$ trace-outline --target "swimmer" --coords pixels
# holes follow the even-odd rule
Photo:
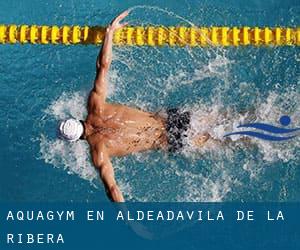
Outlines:
[[[105,187],[108,197],[115,202],[124,202],[123,196],[116,182],[114,175],[114,171],[110,158],[124,156],[132,153],[150,150],[167,150],[171,152],[176,152],[181,150],[183,146],[184,133],[189,129],[190,119],[190,112],[182,112],[178,109],[168,109],[166,118],[156,114],[114,103],[110,103],[106,101],[107,93],[107,78],[112,60],[112,52],[113,36],[115,31],[128,25],[120,22],[130,13],[125,11],[113,20],[106,30],[104,42],[96,61],[96,75],[93,88],[89,94],[88,103],[88,115],[84,121],[71,118],[60,122],[59,127],[59,137],[70,142],[74,142],[80,139],[87,141],[90,146],[90,150],[94,166],[99,171],[100,177]],[[195,136],[194,140],[195,146],[202,147],[210,138],[209,133],[205,133]]]

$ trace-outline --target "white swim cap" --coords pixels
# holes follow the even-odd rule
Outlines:
[[[80,138],[84,131],[84,129],[83,125],[79,120],[71,118],[60,122],[59,127],[59,137],[65,140],[73,142],[78,140]]]

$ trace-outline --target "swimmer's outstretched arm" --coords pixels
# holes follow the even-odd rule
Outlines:
[[[99,171],[100,177],[105,187],[107,194],[111,201],[116,202],[124,202],[124,199],[122,194],[116,182],[114,175],[114,171],[108,154],[106,148],[104,144],[100,144],[102,145],[98,145],[94,150],[93,148],[92,156],[93,162],[95,166]]]
[[[125,11],[113,20],[106,30],[104,42],[96,61],[96,76],[94,84],[94,91],[103,98],[103,101],[105,101],[107,93],[107,75],[111,64],[112,58],[112,50],[113,38],[114,32],[118,29],[122,28],[128,24],[126,23],[119,23],[130,13],[127,11]]]

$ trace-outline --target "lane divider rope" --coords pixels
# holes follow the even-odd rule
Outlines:
[[[166,27],[162,26],[149,26],[147,27],[137,26],[135,27],[126,27],[115,32],[114,37],[114,44],[118,45],[147,46],[189,46],[193,47],[216,46],[245,46],[249,45],[256,46],[300,46],[300,27],[191,27],[177,26],[179,27],[170,26]],[[24,44],[28,43],[33,44],[62,44],[66,45],[87,44],[102,44],[104,37],[106,28],[98,26],[58,26],[16,25],[0,25],[0,44],[14,44],[19,43]]]

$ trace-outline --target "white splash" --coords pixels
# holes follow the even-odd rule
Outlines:
[[[69,143],[57,138],[52,139],[43,134],[39,137],[40,145],[40,158],[44,160],[47,163],[59,168],[62,168],[70,174],[76,174],[82,178],[91,182],[97,177],[97,173],[91,163],[89,155],[89,149],[87,143],[83,141],[78,141],[74,143]],[[86,112],[86,94],[82,94],[78,92],[73,93],[64,93],[48,107],[45,111],[49,118],[49,120],[54,119],[58,124],[58,120],[74,117],[78,119],[84,119]]]
[[[88,145],[84,141],[80,141],[71,144],[58,139],[52,140],[47,139],[46,135],[41,135],[40,142],[40,150],[41,158],[47,163],[52,165],[56,167],[62,168],[67,171],[68,174],[75,174],[86,180],[90,181],[92,183],[94,179],[96,179],[98,175],[94,168],[91,164],[90,161]]]
[[[77,119],[84,119],[87,114],[86,108],[86,103],[87,93],[82,93],[77,92],[73,93],[64,93],[46,109],[45,113],[49,115],[58,120],[66,119],[70,117],[73,117]]]
[[[226,144],[222,145],[225,140],[224,135],[235,130],[238,125],[248,122],[259,122],[270,123],[276,125],[282,115],[288,113],[292,119],[294,127],[299,127],[300,107],[297,103],[300,103],[300,94],[291,90],[287,90],[286,93],[276,94],[278,93],[271,92],[265,101],[258,102],[254,110],[242,114],[230,109],[224,109],[224,105],[218,102],[208,106],[208,104],[200,103],[193,107],[185,107],[185,110],[191,110],[192,114],[191,119],[191,125],[186,142],[185,154],[190,154],[197,151],[202,153],[213,150],[219,150],[227,148],[234,150],[235,146]],[[300,138],[298,137],[285,143],[276,143],[239,135],[230,136],[231,141],[237,142],[246,150],[250,145],[248,143],[256,145],[259,149],[263,156],[263,160],[270,162],[281,160],[284,162],[295,159],[295,157],[300,157],[295,153],[300,146]],[[213,139],[201,148],[197,148],[194,144],[193,140],[198,136],[207,132]],[[242,138],[248,138],[248,141],[244,143],[240,142]],[[241,131],[246,129],[237,129]]]

